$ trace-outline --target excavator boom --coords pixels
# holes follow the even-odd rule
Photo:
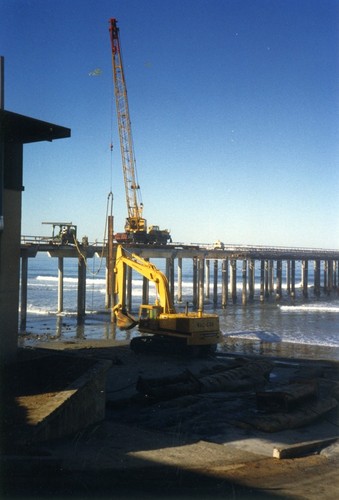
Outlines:
[[[165,275],[150,262],[135,254],[126,252],[121,245],[117,245],[116,262],[114,271],[116,276],[115,285],[115,292],[119,297],[120,301],[115,308],[126,307],[123,302],[125,278],[125,271],[124,266],[129,266],[150,281],[155,283],[157,295],[157,305],[161,306],[163,313],[171,314],[176,312],[174,307],[169,289],[168,281]]]

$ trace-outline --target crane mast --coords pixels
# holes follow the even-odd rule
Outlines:
[[[134,232],[147,232],[147,227],[146,220],[142,217],[143,205],[140,199],[140,187],[137,181],[135,156],[134,152],[129,109],[126,84],[123,67],[119,35],[119,31],[116,18],[111,18],[109,27],[112,49],[112,60],[114,85],[119,134],[123,173],[128,214],[126,221],[125,230],[127,233]]]
[[[115,96],[122,163],[128,217],[126,218],[125,229],[125,233],[115,233],[115,239],[120,243],[137,243],[166,245],[168,241],[171,241],[171,236],[169,230],[165,229],[161,229],[156,225],[147,227],[146,219],[143,218],[143,205],[141,200],[140,187],[137,180],[136,165],[133,144],[129,109],[126,84],[123,67],[119,35],[119,31],[116,18],[111,18],[109,22],[109,28],[112,50],[112,56],[113,76]]]

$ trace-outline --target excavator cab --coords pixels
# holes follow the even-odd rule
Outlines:
[[[144,304],[139,307],[139,327],[140,331],[145,330],[159,330],[159,322],[158,320],[163,311],[163,307],[159,305]]]

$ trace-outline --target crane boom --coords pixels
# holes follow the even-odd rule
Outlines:
[[[128,215],[126,231],[146,231],[146,222],[142,215],[143,206],[140,194],[140,187],[137,181],[135,156],[134,152],[131,125],[126,84],[123,67],[119,35],[119,31],[116,18],[111,18],[109,27],[112,49],[112,58],[113,74],[119,134],[126,198]]]
[[[123,67],[119,34],[119,30],[116,18],[111,18],[109,22],[109,28],[112,50],[112,56],[113,76],[117,114],[119,135],[125,191],[128,215],[126,219],[125,228],[125,233],[117,233],[115,237],[117,241],[127,243],[131,242],[135,243],[156,244],[165,245],[171,238],[169,230],[165,229],[161,229],[156,225],[152,225],[147,228],[147,222],[143,215],[143,204],[141,200],[140,187],[138,183],[136,165],[132,135],[126,84]]]

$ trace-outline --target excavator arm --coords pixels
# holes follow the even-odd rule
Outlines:
[[[136,271],[150,281],[155,283],[157,296],[156,306],[160,306],[161,313],[170,314],[176,313],[172,300],[169,289],[168,281],[165,275],[152,264],[141,257],[132,253],[128,255],[121,245],[118,245],[116,255],[116,262],[114,270],[115,276],[115,292],[119,298],[118,303],[114,306],[113,310],[119,323],[123,326],[124,322],[122,315],[126,316],[135,323],[128,327],[135,326],[136,321],[126,313],[124,299],[125,295],[124,291],[126,275],[126,270],[125,266],[128,266]],[[129,323],[127,320],[127,326]]]

